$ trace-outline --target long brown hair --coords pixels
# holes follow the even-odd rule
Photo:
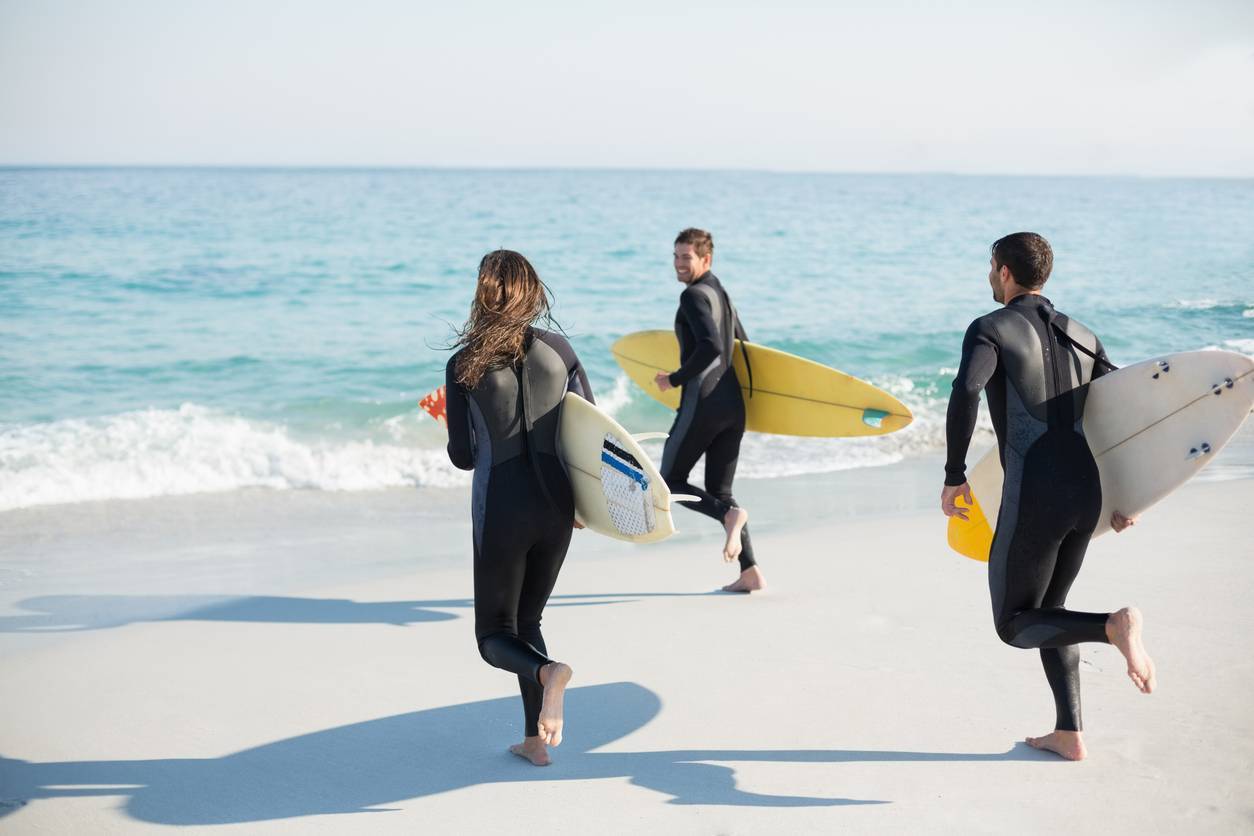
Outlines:
[[[502,249],[487,253],[480,262],[476,291],[468,320],[457,335],[454,345],[464,347],[457,364],[457,381],[468,389],[474,388],[489,369],[515,365],[522,361],[525,353],[528,326],[539,319],[552,324],[550,292],[526,258],[517,252]]]

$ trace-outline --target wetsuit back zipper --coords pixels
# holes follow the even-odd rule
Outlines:
[[[1043,306],[1038,310],[1043,321],[1047,339],[1046,351],[1049,355],[1047,362],[1052,383],[1052,391],[1047,392],[1047,414],[1051,429],[1065,429],[1073,423],[1072,417],[1067,413],[1071,411],[1064,408],[1060,383],[1061,375],[1059,368],[1060,343],[1054,331],[1054,312]]]

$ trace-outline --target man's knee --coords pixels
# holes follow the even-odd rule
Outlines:
[[[1015,641],[1018,631],[1014,628],[1012,616],[995,616],[994,620],[996,632],[1000,640],[1004,643],[1010,646],[1016,646]]]
[[[494,657],[494,646],[501,637],[512,635],[504,631],[498,631],[477,637],[477,645],[479,653],[482,659],[489,664],[495,666]]]

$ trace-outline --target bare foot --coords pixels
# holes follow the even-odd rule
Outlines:
[[[558,662],[552,662],[541,668],[540,677],[544,691],[538,724],[539,728],[539,739],[541,743],[556,747],[561,744],[563,727],[563,703],[564,691],[574,672],[568,665]]]
[[[727,592],[741,592],[748,593],[765,589],[765,580],[759,568],[755,565],[743,571],[737,581],[721,588]]]
[[[1142,693],[1150,694],[1156,686],[1155,665],[1142,644],[1142,629],[1143,619],[1139,610],[1134,607],[1127,607],[1110,615],[1106,624],[1106,633],[1109,640],[1123,655],[1127,662],[1127,675]]]
[[[724,517],[723,523],[725,528],[726,538],[723,554],[725,561],[730,562],[737,559],[742,549],[741,538],[740,540],[741,531],[749,518],[748,512],[744,508],[732,507]]]
[[[535,766],[547,766],[551,764],[551,760],[548,754],[546,745],[539,736],[527,736],[522,743],[509,746],[509,752],[527,760]]]
[[[1082,739],[1080,732],[1057,730],[1042,737],[1025,737],[1025,742],[1034,748],[1053,752],[1068,760],[1075,761],[1083,760],[1087,755],[1087,751]]]

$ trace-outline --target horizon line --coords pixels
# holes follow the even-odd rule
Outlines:
[[[98,171],[107,170],[285,172],[432,172],[455,173],[481,172],[522,173],[622,173],[689,174],[758,174],[782,176],[953,177],[1092,179],[1187,180],[1241,181],[1254,180],[1254,174],[1166,174],[1114,173],[968,172],[937,170],[881,170],[869,171],[822,169],[783,169],[736,167],[592,166],[388,164],[358,164],[186,163],[17,163],[0,162],[0,171]]]

